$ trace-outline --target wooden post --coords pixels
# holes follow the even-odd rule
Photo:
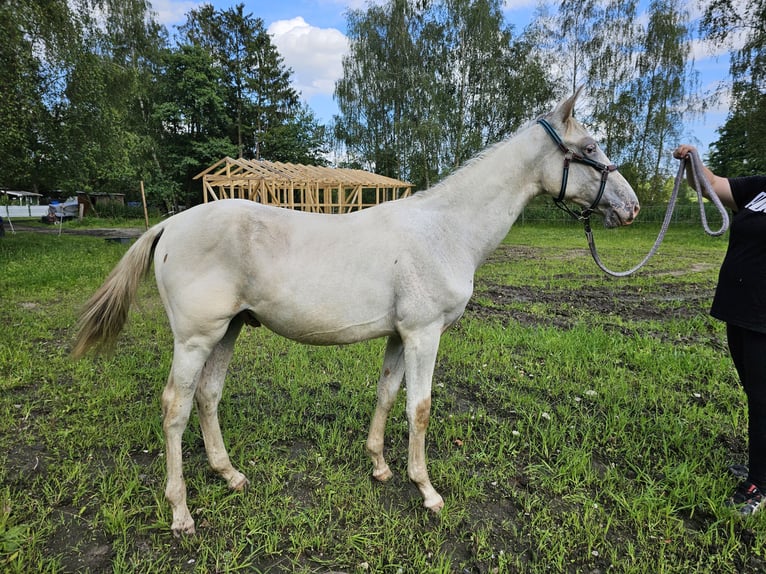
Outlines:
[[[146,200],[145,196],[144,185],[143,179],[140,182],[140,187],[142,199],[143,208],[145,220],[145,226],[147,230],[149,227],[148,213]]]

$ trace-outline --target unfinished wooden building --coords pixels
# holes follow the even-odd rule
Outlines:
[[[346,213],[408,196],[412,193],[412,184],[361,170],[333,168],[256,160],[235,159],[226,157],[194,177],[202,180],[204,202],[227,198],[239,198],[282,207],[320,213]]]

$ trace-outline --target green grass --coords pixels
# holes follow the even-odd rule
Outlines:
[[[432,417],[427,440],[430,477],[447,502],[440,516],[431,515],[406,477],[407,426],[401,397],[387,426],[386,449],[394,477],[388,485],[374,483],[364,447],[384,345],[382,340],[344,347],[306,347],[281,339],[263,329],[247,329],[240,337],[221,406],[221,425],[233,461],[250,477],[251,488],[234,494],[208,469],[196,420],[192,420],[184,439],[185,474],[198,535],[176,540],[170,532],[171,512],[163,497],[165,473],[159,399],[171,360],[172,337],[151,279],[142,288],[138,305],[112,356],[72,362],[68,355],[77,311],[126,249],[98,238],[17,233],[0,242],[0,571],[17,572],[650,572],[761,572],[765,566],[766,520],[759,516],[746,521],[733,517],[722,504],[735,484],[726,467],[746,460],[744,399],[726,351],[723,326],[706,315],[726,240],[706,237],[698,228],[672,227],[660,252],[642,272],[623,280],[602,275],[589,258],[582,233],[576,226],[517,226],[477,275],[475,297],[460,322],[443,337],[435,375]],[[634,266],[652,244],[657,227],[647,225],[613,231],[595,230],[604,263],[614,268]]]

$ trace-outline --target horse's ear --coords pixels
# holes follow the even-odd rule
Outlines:
[[[584,88],[584,84],[581,84],[570,98],[560,103],[556,108],[553,113],[562,124],[566,124],[568,120],[572,117],[575,103]]]

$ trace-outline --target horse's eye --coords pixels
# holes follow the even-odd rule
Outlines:
[[[595,153],[597,148],[596,144],[594,143],[590,143],[585,146],[585,153],[589,155],[591,155]]]

